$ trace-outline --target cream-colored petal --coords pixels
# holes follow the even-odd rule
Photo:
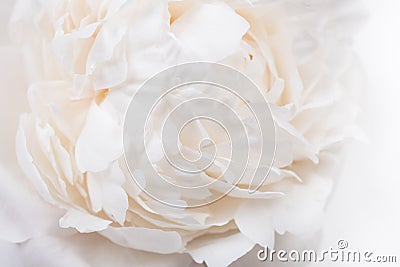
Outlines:
[[[229,233],[214,236],[212,235],[202,237],[195,240],[191,242],[188,246],[188,251],[189,253],[197,263],[206,263],[209,267],[227,266],[245,254],[253,248],[254,243],[252,242],[240,233],[231,233],[227,232]]]
[[[125,177],[117,162],[114,162],[107,170],[95,173],[91,172],[87,172],[87,183],[89,195],[91,202],[93,211],[98,212],[102,209],[112,220],[117,222],[121,225],[124,224],[126,213],[128,206],[128,197],[122,186],[125,181]]]
[[[113,119],[110,115],[94,102],[93,102],[88,113],[85,125],[78,139],[75,150],[75,157],[79,170],[83,172],[89,171],[93,172],[97,172],[105,170],[115,160],[121,156],[122,152],[122,128]]]
[[[81,233],[88,233],[100,231],[106,229],[111,222],[92,215],[86,212],[73,209],[71,209],[60,219],[59,224],[61,228],[75,228]]]
[[[209,61],[219,61],[232,54],[239,48],[241,38],[246,33],[249,28],[248,22],[227,5],[219,3],[211,4],[200,4],[187,11],[172,23],[171,30],[182,44],[187,54],[191,56],[193,59]]]

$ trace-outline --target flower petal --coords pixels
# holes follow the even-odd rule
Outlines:
[[[43,181],[39,172],[35,165],[33,163],[32,155],[29,153],[25,134],[25,130],[26,124],[33,115],[23,115],[21,118],[20,126],[17,133],[16,142],[16,151],[19,164],[27,177],[28,177],[35,187],[36,189],[42,197],[51,203],[54,201],[45,182]]]
[[[128,207],[128,198],[126,193],[122,187],[125,181],[125,177],[117,162],[114,162],[108,170],[97,173],[88,172],[87,175],[88,190],[92,205],[92,208],[96,213],[103,209],[108,216],[122,225],[123,225]]]
[[[248,202],[242,203],[240,207],[237,211],[235,217],[235,221],[241,233],[247,237],[254,242],[262,246],[274,247],[274,238],[275,234],[274,227],[270,212],[268,210],[263,204],[263,202],[249,201]]]
[[[229,233],[227,234],[218,235],[215,237],[211,236],[207,236],[199,238],[192,242],[188,246],[188,251],[195,261],[200,264],[204,262],[210,267],[227,266],[245,254],[253,248],[254,243],[252,242],[240,233]]]
[[[106,229],[111,222],[89,214],[85,212],[74,209],[70,209],[60,220],[59,223],[60,227],[65,228],[71,228],[69,227],[75,228],[81,233],[89,233],[99,231]]]
[[[222,4],[203,4],[194,7],[185,13],[173,22],[171,29],[183,46],[188,54],[194,53],[197,60],[218,61],[234,53],[240,46],[240,40],[250,27],[247,21],[236,13],[229,6]]]
[[[94,102],[93,102],[88,113],[85,126],[78,139],[75,150],[75,156],[78,167],[80,171],[84,172],[88,171],[95,172],[106,170],[110,164],[122,154],[122,129],[113,119],[110,115]]]

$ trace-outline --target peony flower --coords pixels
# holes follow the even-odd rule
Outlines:
[[[186,266],[192,261],[210,266],[226,266],[237,260],[257,246],[273,247],[276,235],[292,234],[299,237],[310,237],[317,231],[325,203],[333,185],[332,172],[339,155],[338,150],[346,139],[354,135],[357,110],[352,70],[356,64],[351,48],[351,39],[358,20],[351,19],[358,14],[356,2],[332,1],[158,1],[139,0],[131,1],[87,1],[83,0],[61,1],[28,1],[18,1],[11,20],[12,37],[22,51],[29,82],[28,98],[30,111],[21,116],[16,141],[16,149],[19,165],[42,199],[51,204],[40,202],[41,213],[31,216],[59,216],[59,228],[49,221],[51,225],[10,238],[11,242],[45,243],[51,245],[70,248],[66,253],[76,264],[96,266],[111,264],[118,266],[144,265]],[[194,208],[171,207],[146,194],[140,184],[148,184],[151,178],[145,171],[131,175],[124,161],[124,120],[130,101],[147,80],[166,68],[188,62],[215,62],[234,68],[252,80],[269,103],[275,131],[273,140],[276,148],[274,162],[261,162],[255,169],[267,165],[270,171],[266,180],[253,194],[248,192],[251,179],[244,179],[223,197],[208,205]],[[149,158],[157,164],[158,172],[177,180],[186,178],[161,162],[157,124],[164,115],[155,113],[148,138]],[[182,147],[195,154],[199,132],[206,132],[208,136],[221,136],[216,128],[195,124],[184,136]],[[32,257],[34,264],[52,266],[58,259]],[[174,195],[174,191],[161,188],[162,195],[168,193],[180,203],[186,203],[188,196]],[[211,181],[222,171],[210,172],[204,171],[200,174],[203,180]],[[222,188],[231,185],[227,173],[218,185]],[[188,95],[176,95],[168,101],[181,103]],[[190,95],[206,95],[216,98],[205,91],[191,90]],[[211,192],[205,190],[202,194],[189,197],[204,198]],[[134,154],[136,160],[148,160],[143,154]]]

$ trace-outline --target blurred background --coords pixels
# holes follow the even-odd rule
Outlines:
[[[369,139],[369,144],[355,143],[348,151],[343,162],[344,166],[338,178],[335,191],[327,207],[327,212],[324,222],[322,248],[336,247],[337,239],[344,239],[348,241],[350,249],[369,250],[381,255],[397,255],[398,263],[400,259],[400,104],[400,1],[392,0],[369,0],[363,1],[369,13],[369,17],[365,25],[355,39],[354,49],[358,55],[365,72],[366,85],[361,101],[362,114],[360,119],[361,124]],[[387,266],[391,264],[383,264],[379,266]]]

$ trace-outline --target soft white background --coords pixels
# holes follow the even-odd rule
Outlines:
[[[324,219],[323,237],[321,241],[321,249],[328,249],[335,246],[338,239],[348,240],[350,249],[369,250],[382,255],[397,255],[400,260],[400,111],[400,1],[394,0],[364,0],[365,4],[370,13],[368,21],[360,33],[356,36],[354,46],[364,67],[367,84],[363,91],[362,107],[363,109],[361,121],[370,140],[370,144],[355,144],[349,149],[343,162],[343,167],[337,176],[338,181],[333,195],[327,207],[327,213]],[[13,55],[13,50],[4,46],[9,42],[6,36],[6,23],[12,7],[12,1],[1,0],[0,5],[0,50],[1,54],[0,77],[1,90],[0,105],[1,109],[0,118],[2,127],[1,136],[8,146],[2,147],[3,151],[12,149],[17,123],[17,115],[22,109],[26,100],[22,90],[26,86],[21,78],[17,76],[11,76],[12,70],[21,67]],[[15,155],[6,155],[2,152],[1,161],[6,164],[14,164]],[[8,84],[13,84],[18,79],[18,88],[9,88]],[[389,264],[374,265],[369,263],[368,266],[389,266]],[[13,96],[13,101],[8,99],[8,94]]]
[[[367,83],[362,101],[362,124],[370,140],[370,144],[355,144],[348,152],[333,196],[327,208],[327,214],[325,218],[324,235],[321,246],[323,248],[336,247],[337,239],[346,239],[349,243],[349,249],[369,250],[382,255],[397,255],[399,262],[400,258],[400,114],[400,1],[394,0],[366,0],[365,4],[369,12],[369,19],[355,40],[355,49],[359,56],[364,68]],[[367,266],[389,266],[390,264],[371,264]],[[355,266],[353,263],[347,266]]]

